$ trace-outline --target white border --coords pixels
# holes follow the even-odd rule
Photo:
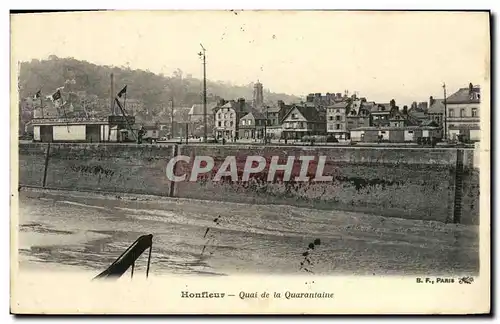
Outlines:
[[[431,0],[409,1],[386,1],[382,2],[356,0],[332,2],[334,1],[304,1],[290,0],[282,3],[277,1],[273,3],[268,0],[257,0],[244,2],[238,1],[210,1],[210,2],[186,0],[175,3],[162,3],[158,1],[102,1],[88,0],[75,5],[80,9],[93,9],[106,7],[120,9],[220,9],[227,8],[250,9],[324,9],[328,8],[335,9],[454,9],[491,9],[498,13],[498,1],[483,1],[479,0],[471,1],[441,1]],[[4,139],[10,138],[9,127],[9,118],[5,117],[10,104],[9,100],[10,88],[9,67],[10,61],[8,49],[1,52],[3,64],[1,66],[4,78],[2,83],[3,89],[4,117],[1,121],[5,124],[0,128],[3,141],[0,142],[4,147],[2,152],[8,152],[10,143]],[[25,9],[40,8],[41,3],[37,1],[5,1],[0,4],[4,13],[1,17],[2,36],[6,48],[10,49],[9,38],[9,17],[7,13],[8,8]],[[5,256],[9,255],[9,201],[9,189],[8,182],[4,180],[2,190],[2,206],[4,210],[2,221],[6,222],[1,226],[4,231],[2,248]],[[15,319],[6,312],[9,302],[9,273],[8,262],[4,262],[2,270],[3,279],[2,300],[3,310],[2,314],[10,323]],[[71,8],[69,1],[43,1],[43,7],[58,9]],[[10,167],[7,160],[3,160],[2,171],[4,175],[1,179],[9,179],[10,173]],[[492,129],[498,129],[499,114],[492,122]],[[263,322],[264,318],[252,319],[257,322]],[[498,32],[494,32],[495,42],[497,41]],[[496,100],[491,107],[499,107]],[[118,323],[121,319],[109,319]],[[466,319],[454,319],[454,321],[459,322]],[[71,318],[62,320],[70,322]],[[492,199],[493,203],[499,199]],[[370,317],[370,321],[377,320]],[[497,87],[492,87],[493,92]],[[171,322],[175,319],[167,319]],[[90,320],[90,317],[83,320]],[[493,60],[496,55],[492,55]]]

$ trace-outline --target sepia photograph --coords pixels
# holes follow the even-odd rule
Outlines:
[[[406,313],[473,314],[490,312],[490,11],[362,11],[308,10],[110,11],[10,12],[11,252],[11,313],[19,314],[402,314]]]

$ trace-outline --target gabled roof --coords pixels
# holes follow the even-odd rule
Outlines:
[[[282,109],[279,106],[275,105],[268,107],[267,110],[269,112],[278,112]]]
[[[408,109],[408,115],[414,118],[418,119],[422,119],[422,120],[427,118],[427,114],[425,112],[418,110],[414,109],[410,109],[409,111]]]
[[[444,104],[444,99],[434,99],[434,101],[432,105],[428,108],[427,113],[436,114],[440,113],[443,114],[444,112],[445,107]]]
[[[266,119],[265,114],[258,111],[254,109],[254,110],[251,111],[243,116],[242,119],[245,118],[252,118],[256,120],[264,120]]]
[[[477,97],[472,95],[476,94],[480,94],[480,87],[478,86],[473,86],[471,90],[469,87],[465,88],[461,88],[456,92],[451,95],[447,98],[447,103],[453,104],[462,103],[479,103],[480,101],[481,100]]]
[[[321,117],[321,114],[315,109],[310,107],[300,106],[295,106],[287,112],[283,119],[284,120],[291,114],[296,108],[307,121],[323,121]]]
[[[375,103],[375,105],[370,108],[372,109],[371,111],[372,113],[381,112],[390,112],[391,108],[391,107],[390,103],[385,103],[379,104],[381,103]]]

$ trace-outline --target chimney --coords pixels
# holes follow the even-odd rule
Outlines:
[[[282,100],[278,100],[277,103],[279,108],[281,109],[284,105],[284,101]]]
[[[433,105],[435,101],[433,97],[434,96],[430,96],[429,101],[429,107]]]
[[[226,101],[222,98],[221,97],[218,101],[218,105],[221,106],[225,105],[226,103]]]
[[[469,93],[471,94],[473,91],[473,84],[471,83],[469,83]]]

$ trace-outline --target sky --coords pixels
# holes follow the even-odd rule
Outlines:
[[[170,75],[177,68],[198,78],[202,77],[202,65],[198,54],[201,50],[200,43],[206,48],[207,78],[243,85],[259,80],[268,90],[301,96],[318,92],[356,92],[370,101],[387,102],[394,98],[399,106],[416,101],[427,101],[431,95],[438,99],[443,97],[442,83],[446,82],[448,94],[471,83],[483,85],[489,78],[489,17],[487,13],[475,12],[375,12],[319,11],[192,11],[117,11],[113,12],[95,12],[28,14],[11,16],[11,53],[13,62],[47,58],[51,55],[85,60],[96,64],[122,66]]]

